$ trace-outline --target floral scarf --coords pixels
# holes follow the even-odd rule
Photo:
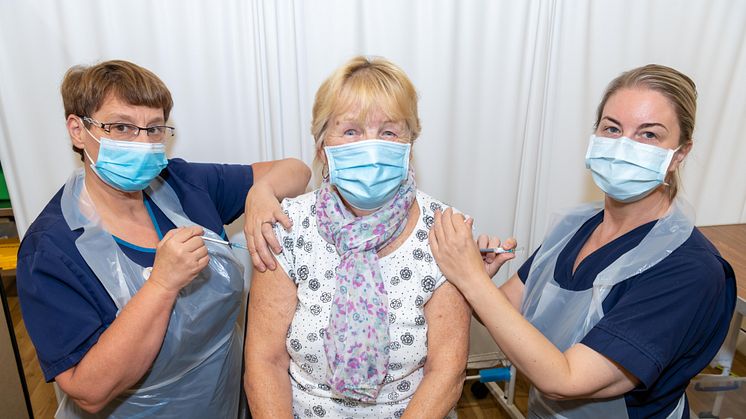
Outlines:
[[[416,195],[416,187],[413,173],[410,169],[406,180],[400,186],[393,199],[370,215],[357,217],[345,207],[340,197],[327,178],[317,192],[316,214],[319,234],[328,242],[334,245],[342,258],[336,270],[336,287],[331,309],[329,324],[324,335],[324,347],[332,374],[328,383],[336,393],[348,398],[370,403],[375,402],[386,375],[389,356],[388,299],[380,269],[377,252],[401,234],[406,226],[409,211]]]

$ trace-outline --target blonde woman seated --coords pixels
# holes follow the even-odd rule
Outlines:
[[[453,409],[461,393],[468,350],[470,311],[462,296],[444,278],[432,257],[427,238],[435,210],[445,206],[417,189],[410,162],[411,146],[420,133],[415,87],[401,69],[385,59],[356,57],[334,72],[318,89],[313,110],[312,131],[324,177],[320,189],[281,203],[294,223],[289,232],[278,226],[275,230],[284,248],[276,257],[282,269],[254,273],[249,303],[245,385],[253,417],[373,417],[380,418],[423,417],[432,418],[455,417]]]

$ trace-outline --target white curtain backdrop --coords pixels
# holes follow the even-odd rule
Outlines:
[[[413,149],[419,188],[475,217],[478,230],[503,237],[514,235],[527,249],[496,278],[503,281],[540,244],[552,212],[601,197],[583,164],[596,106],[607,82],[626,69],[653,62],[675,67],[694,78],[700,92],[695,144],[683,171],[683,192],[696,207],[699,225],[746,222],[746,141],[746,23],[746,2],[725,0],[535,1],[419,0],[410,1],[288,0],[130,0],[0,0],[0,155],[20,233],[25,230],[79,162],[70,149],[59,91],[60,80],[71,65],[125,58],[152,70],[167,83],[176,101],[171,120],[178,133],[169,148],[170,155],[196,161],[246,163],[292,156],[311,163],[314,153],[309,127],[314,93],[325,77],[354,54],[385,56],[404,68],[419,90],[423,133]],[[472,353],[490,352],[495,347],[479,327],[473,328]]]

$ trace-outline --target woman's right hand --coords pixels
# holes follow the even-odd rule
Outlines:
[[[192,281],[200,271],[206,267],[209,261],[207,249],[201,237],[204,228],[197,226],[190,226],[170,230],[157,245],[155,259],[150,279],[169,291],[177,292]]]
[[[515,248],[517,244],[515,238],[509,238],[501,243],[500,239],[494,236],[480,235],[477,239],[477,246],[482,249],[489,248],[496,248],[501,247],[506,250],[510,250]],[[508,255],[513,255],[513,253],[509,253],[504,257],[497,257],[501,255],[493,252],[489,252],[482,255],[484,266],[488,276],[493,277],[504,263],[509,260]]]
[[[507,261],[515,257],[513,253],[503,253],[489,258],[489,254],[483,258],[472,236],[472,219],[466,219],[462,214],[453,212],[450,207],[443,212],[435,211],[435,221],[429,236],[430,247],[436,262],[443,273],[450,282],[462,290],[474,282],[479,280],[487,274],[491,276]],[[504,245],[506,249],[514,248],[515,240],[508,239]]]

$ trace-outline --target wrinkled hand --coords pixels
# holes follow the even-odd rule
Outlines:
[[[472,234],[473,219],[466,219],[463,214],[455,213],[450,207],[444,212],[436,211],[434,224],[429,237],[430,246],[438,266],[449,281],[460,289],[481,277],[494,275],[501,265],[515,256],[511,253],[505,253],[497,255],[493,253],[482,256]],[[504,246],[515,246],[515,241],[507,240]],[[484,237],[480,237],[484,243]]]
[[[209,261],[208,251],[201,237],[203,233],[202,227],[196,226],[171,229],[157,245],[155,259],[150,279],[168,290],[177,292],[192,281],[200,271],[206,267]]]
[[[270,249],[277,255],[281,252],[282,248],[273,230],[273,225],[278,222],[286,229],[292,228],[292,221],[282,210],[280,204],[271,187],[263,183],[256,183],[250,190],[246,198],[245,211],[245,221],[244,230],[250,255],[254,266],[258,271],[263,272],[267,269],[276,270],[276,263]]]

